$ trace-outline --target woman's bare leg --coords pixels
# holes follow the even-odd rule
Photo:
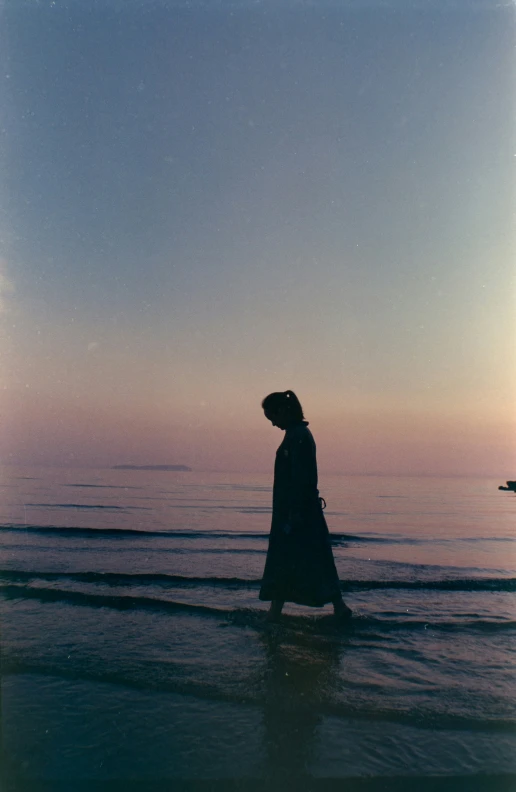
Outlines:
[[[284,606],[284,600],[272,600],[270,608],[268,612],[268,621],[275,621],[279,620],[283,606]]]
[[[341,595],[334,600],[333,599],[334,615],[339,618],[346,619],[351,618],[352,614],[352,610],[345,604],[343,600],[342,595]]]

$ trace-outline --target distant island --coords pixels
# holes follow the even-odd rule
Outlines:
[[[504,491],[509,491],[516,492],[516,481],[508,481],[506,482],[507,486],[499,486],[498,489]]]
[[[189,472],[193,470],[189,467],[184,465],[136,465],[127,464],[123,465],[117,465],[112,467],[113,470],[136,470],[159,471],[184,471]]]

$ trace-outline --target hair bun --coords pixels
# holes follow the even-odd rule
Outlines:
[[[298,398],[294,392],[290,389],[282,392],[275,392],[268,395],[262,402],[262,409],[275,412],[283,408],[287,409],[289,415],[297,420],[303,420],[304,417],[301,405]]]

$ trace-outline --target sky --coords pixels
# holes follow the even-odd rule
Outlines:
[[[316,440],[320,471],[355,474],[516,477],[516,443],[515,6],[496,2],[288,2],[42,1],[7,0],[2,7],[1,59],[0,380],[0,459],[1,463],[99,467],[121,464],[186,464],[199,471],[269,472],[282,434],[264,419],[260,401],[271,391],[295,390]]]

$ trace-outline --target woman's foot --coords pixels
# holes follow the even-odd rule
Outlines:
[[[267,615],[267,622],[277,622],[279,621],[284,603],[283,601],[273,600]]]
[[[338,619],[344,621],[349,621],[352,617],[352,610],[346,605],[342,599],[341,599],[333,603],[334,609],[334,616]]]

